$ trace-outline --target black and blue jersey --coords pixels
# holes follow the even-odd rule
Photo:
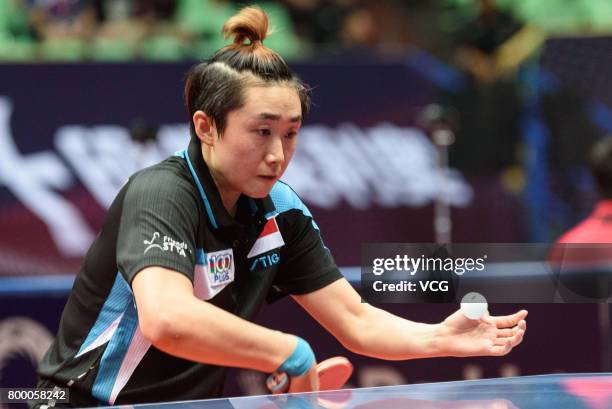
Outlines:
[[[287,294],[305,294],[321,288],[342,277],[328,249],[323,245],[318,228],[306,206],[288,185],[278,181],[267,198],[255,199],[242,195],[238,201],[236,216],[232,218],[223,206],[219,193],[203,159],[198,141],[194,139],[186,150],[132,176],[111,205],[102,229],[87,254],[62,315],[58,335],[39,366],[40,387],[70,387],[71,405],[80,406],[137,403],[210,398],[220,396],[227,368],[197,363],[172,356],[157,349],[145,339],[139,329],[135,302],[130,283],[137,273],[147,266],[161,266],[182,273],[192,281],[196,296],[244,319],[252,320],[265,301]]]

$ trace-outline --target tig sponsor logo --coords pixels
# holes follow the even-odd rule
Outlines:
[[[231,248],[226,250],[222,250],[217,252],[209,253],[207,257],[208,271],[210,282],[213,287],[233,281],[235,268],[234,263],[233,252]]]
[[[251,265],[250,270],[252,273],[255,269],[268,268],[278,264],[280,261],[280,257],[279,253],[273,253],[271,254],[264,255],[255,259]]]

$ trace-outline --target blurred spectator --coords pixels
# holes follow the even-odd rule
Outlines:
[[[86,59],[123,61],[138,58],[153,60],[178,60],[188,58],[204,58],[228,43],[221,35],[222,25],[243,3],[227,0],[0,0],[0,59],[8,60],[40,58],[46,60],[78,61]],[[308,48],[303,46],[295,34],[293,22],[285,5],[281,1],[256,2],[268,13],[273,31],[266,41],[267,45],[289,58],[298,58],[307,54]]]
[[[228,43],[221,35],[222,23],[237,11],[240,5],[228,0],[95,0],[100,28],[94,42],[93,59],[118,60],[125,60],[136,57],[152,60],[178,60],[186,58],[205,58]],[[293,30],[293,25],[286,9],[283,5],[275,2],[257,2],[268,14],[274,31],[265,42],[268,46],[282,53],[288,58],[295,58],[302,50]]]
[[[184,58],[187,48],[197,35],[192,33],[179,25],[176,17],[181,1],[173,0],[96,0],[96,7],[100,26],[94,46],[94,58],[101,59],[126,59],[137,55],[145,58],[159,60],[174,60]]]
[[[550,210],[551,232],[554,237],[586,216],[590,210],[595,200],[593,180],[589,171],[589,149],[598,138],[600,133],[592,123],[588,115],[589,99],[569,84],[559,84],[542,91],[540,98],[540,111],[548,132],[547,155],[548,187],[554,200]]]
[[[226,43],[220,35],[222,23],[245,2],[238,0],[0,0],[0,39],[9,39],[12,53],[14,40],[6,33],[18,26],[15,10],[23,12],[23,23],[17,31],[28,33],[31,25],[32,38],[37,42],[27,41],[30,51],[25,58],[34,58],[34,49],[42,59],[63,60],[129,60],[135,58],[158,60],[174,60],[188,58],[203,58]],[[372,0],[269,0],[256,2],[269,14],[273,31],[266,44],[290,59],[307,58],[314,49],[322,50],[363,49],[367,51],[402,48],[410,34],[413,24],[406,24],[408,12],[415,4],[423,5],[426,0],[391,0],[383,2]],[[0,58],[6,58],[3,48],[7,48],[8,40],[0,45]],[[7,23],[6,15],[10,15],[11,23]]]
[[[560,237],[551,250],[549,258],[557,276],[559,294],[565,302],[591,302],[595,300],[599,303],[598,308],[601,349],[601,369],[608,372],[612,367],[612,328],[610,303],[612,300],[612,136],[601,139],[593,146],[590,153],[590,166],[597,183],[600,199],[589,217]]]
[[[44,41],[48,40],[63,39],[89,39],[95,33],[95,14],[92,1],[86,0],[29,0],[28,3],[30,7],[29,19],[32,28],[37,38]]]
[[[29,0],[29,22],[36,37],[40,43],[38,49],[40,58],[55,60],[79,60],[83,58],[86,50],[86,44],[94,36],[96,25],[95,12],[92,1],[88,0]]]
[[[612,136],[602,139],[593,146],[590,155],[590,166],[596,181],[600,197],[593,211],[588,218],[563,235],[558,241],[558,243],[612,243]],[[612,254],[608,253],[606,258],[612,261]]]
[[[95,2],[99,28],[93,46],[93,56],[95,59],[118,60],[133,58],[136,52],[137,47],[146,35],[147,28],[144,21],[136,18],[135,9],[135,2],[131,0],[96,0]]]
[[[96,8],[97,16],[100,25],[97,36],[119,37],[126,35],[130,36],[132,30],[140,32],[144,30],[143,25],[144,21],[140,21],[137,11],[138,5],[136,0],[94,0]]]
[[[363,48],[367,49],[376,48],[381,49],[388,43],[398,43],[403,29],[404,2],[398,1],[338,0],[285,0],[296,27],[296,32],[302,41],[310,42],[319,49],[333,51],[345,48]]]
[[[353,10],[344,17],[340,29],[340,37],[342,41],[342,45],[348,47],[374,47],[378,45],[380,40],[380,32],[379,27],[374,15],[370,9],[366,7],[360,7]]]
[[[459,111],[460,121],[456,142],[449,151],[451,165],[464,170],[479,171],[487,170],[498,171],[504,170],[516,163],[516,156],[521,108],[518,90],[512,78],[499,69],[500,50],[512,41],[523,26],[508,13],[498,9],[494,0],[473,0],[478,2],[479,11],[477,16],[458,31],[457,36],[459,43],[455,55],[456,64],[468,75],[468,83],[460,92],[449,96],[449,102]]]
[[[495,0],[477,0],[479,7],[479,13],[476,18],[463,27],[457,34],[459,45],[456,55],[456,60],[459,66],[471,74],[478,83],[491,83],[495,81],[498,75],[497,68],[496,53],[502,45],[521,29],[522,25],[509,13],[497,8]]]
[[[342,23],[345,17],[358,6],[358,0],[285,0],[290,14],[296,26],[296,33],[301,39],[312,43],[317,46],[336,46],[340,44],[340,31]]]

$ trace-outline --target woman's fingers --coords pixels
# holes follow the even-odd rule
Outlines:
[[[521,329],[517,329],[514,333],[513,335],[505,337],[499,337],[494,341],[494,345],[504,345],[508,343],[510,343],[511,347],[514,347],[518,345],[522,342],[525,332],[525,331]]]
[[[517,325],[512,328],[506,328],[498,329],[497,332],[497,336],[501,338],[514,336],[518,331],[523,331],[523,333],[525,332],[527,327],[526,322],[527,321],[521,320]]]
[[[512,349],[512,345],[510,341],[506,341],[498,345],[493,345],[490,349],[490,351],[491,355],[496,356],[502,356],[508,354]]]
[[[511,315],[505,316],[491,317],[493,322],[495,322],[497,328],[509,328],[513,327],[519,323],[519,322],[524,320],[528,313],[527,310],[523,310]]]

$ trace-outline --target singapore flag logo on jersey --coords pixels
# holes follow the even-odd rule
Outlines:
[[[274,249],[281,247],[285,244],[276,221],[275,216],[268,219],[261,233],[246,258],[251,258],[267,252]]]

